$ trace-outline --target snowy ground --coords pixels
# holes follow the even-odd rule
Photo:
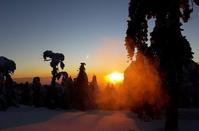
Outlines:
[[[143,121],[139,119],[133,114],[129,112],[123,111],[88,111],[84,112],[78,111],[73,111],[53,110],[49,110],[45,108],[35,108],[23,106],[20,108],[11,108],[4,112],[0,112],[0,130],[3,131],[67,131],[65,130],[72,131],[93,131],[91,130],[98,131],[163,131],[164,124],[164,120]],[[199,131],[199,108],[194,110],[180,110],[180,124],[179,122],[180,131]]]

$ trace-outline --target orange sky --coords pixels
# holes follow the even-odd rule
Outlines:
[[[94,74],[97,75],[97,76],[99,83],[104,85],[106,82],[104,77],[112,72],[117,71],[122,73],[128,65],[127,60],[126,53],[124,45],[124,43],[121,39],[117,38],[105,38],[101,40],[98,42],[99,47],[85,55],[85,57],[81,60],[74,62],[75,61],[70,61],[70,56],[65,56],[66,58],[65,62],[64,60],[66,66],[64,70],[70,75],[74,78],[77,76],[79,67],[81,62],[85,62],[86,64],[86,71],[90,81]],[[33,60],[21,62],[17,62],[17,69],[13,76],[15,78],[32,77],[36,76],[45,77],[50,77],[51,75],[51,70],[52,70],[49,64],[49,62],[44,62],[41,54],[40,58],[34,58],[33,56]],[[65,54],[64,52],[61,53]]]

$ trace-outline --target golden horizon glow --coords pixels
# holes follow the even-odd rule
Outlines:
[[[113,84],[122,83],[122,82],[124,78],[124,77],[123,73],[115,72],[113,72],[109,74],[106,76],[106,81],[108,81],[108,82]]]

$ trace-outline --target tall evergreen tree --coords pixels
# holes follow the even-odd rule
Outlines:
[[[86,64],[85,63],[81,63],[79,70],[79,72],[78,76],[76,80],[77,96],[78,97],[77,100],[77,105],[79,109],[86,110],[84,109],[88,108],[89,104],[88,106],[89,101],[88,86],[88,78],[85,67]]]
[[[77,79],[77,83],[79,88],[82,87],[88,87],[88,78],[86,72],[85,66],[86,64],[85,63],[81,63],[79,70],[79,73]]]
[[[130,0],[129,5],[129,15],[128,26],[126,40],[126,47],[128,52],[128,56],[131,60],[135,54],[135,49],[137,49],[136,61],[144,61],[146,57],[149,61],[158,63],[158,68],[162,78],[163,84],[167,90],[170,97],[170,103],[167,110],[165,131],[176,131],[178,127],[177,128],[178,119],[177,112],[178,104],[177,100],[178,96],[178,80],[182,71],[182,66],[193,58],[191,48],[189,43],[186,39],[181,32],[182,31],[181,27],[184,22],[188,22],[190,15],[193,10],[193,0],[169,0],[165,1],[155,0]],[[150,33],[151,37],[150,41],[150,45],[147,45],[148,23],[148,19],[155,19],[155,26],[152,32]],[[199,5],[199,0],[194,0],[195,4]],[[140,53],[143,57],[140,57]]]
[[[90,85],[94,90],[98,88],[97,78],[96,75],[93,75],[92,80],[90,84]]]

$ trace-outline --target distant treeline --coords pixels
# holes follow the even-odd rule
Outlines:
[[[70,76],[69,78],[67,73],[62,72],[62,79],[60,84],[58,83],[57,82],[55,87],[52,87],[52,85],[41,85],[40,78],[38,77],[34,77],[32,82],[31,84],[27,82],[18,84],[18,83],[12,81],[12,78],[8,87],[5,83],[5,81],[1,81],[0,86],[0,110],[4,110],[11,106],[16,106],[17,108],[20,104],[38,107],[42,107],[42,106],[54,109],[55,108],[60,108],[69,109],[74,108],[83,110],[92,108],[96,108],[96,105],[94,101],[94,96],[98,89],[97,79],[96,76],[93,76],[92,81],[88,83],[87,73],[86,75],[85,68],[82,70],[81,68],[77,78],[73,79]]]

